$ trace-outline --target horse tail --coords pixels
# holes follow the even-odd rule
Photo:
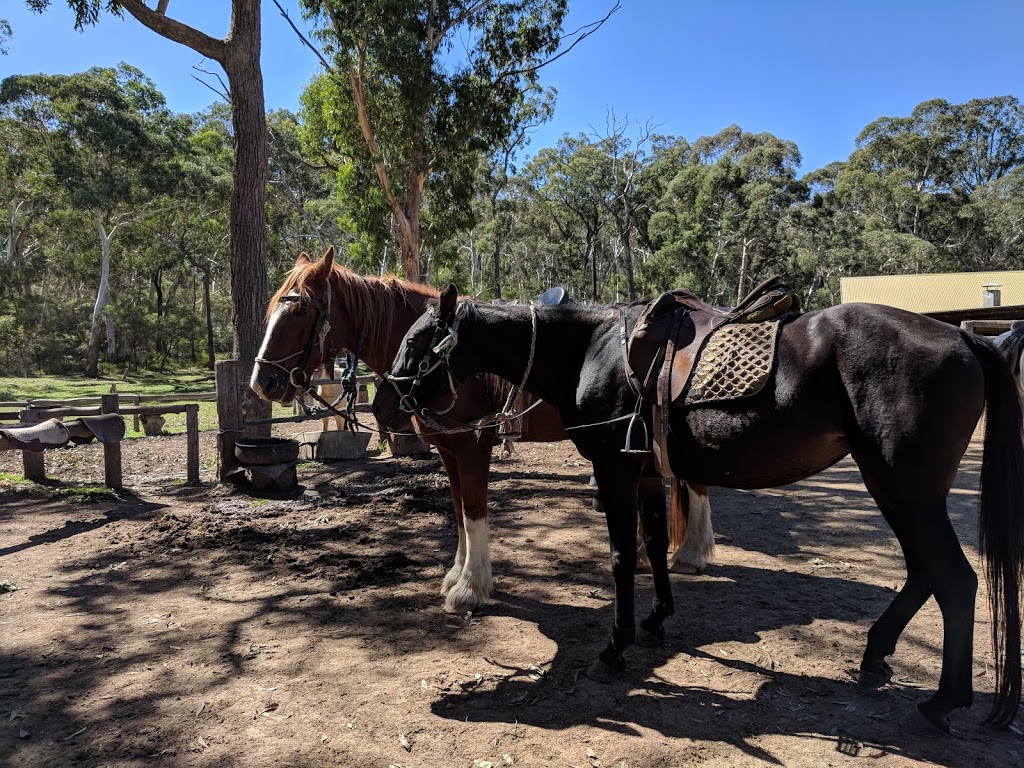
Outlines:
[[[993,648],[995,659],[995,698],[992,710],[985,722],[997,728],[1007,728],[1012,722],[1020,704],[1022,692],[1021,647],[1021,586],[1024,569],[1024,438],[1022,434],[1022,408],[1013,374],[997,351],[985,341],[965,332],[964,337],[982,366],[985,378],[986,420],[980,488],[980,550],[985,563],[993,628]]]
[[[685,483],[677,477],[670,478],[671,487],[669,495],[669,552],[675,552],[681,548],[687,528],[689,515],[689,495],[685,488]]]

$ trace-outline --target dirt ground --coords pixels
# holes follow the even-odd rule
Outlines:
[[[569,444],[519,445],[513,457],[492,467],[494,601],[476,615],[454,616],[442,612],[438,587],[457,543],[447,482],[437,457],[302,464],[299,472],[306,494],[295,500],[260,500],[223,486],[186,487],[183,436],[124,443],[126,494],[115,501],[79,491],[81,483],[101,479],[102,461],[96,445],[47,454],[50,487],[0,482],[0,766],[333,766],[498,768],[511,765],[588,768],[652,766],[1001,766],[1024,765],[1022,732],[994,733],[979,724],[991,704],[992,676],[989,621],[981,588],[975,635],[976,705],[956,717],[957,736],[936,740],[905,734],[897,721],[937,686],[941,631],[934,601],[909,626],[892,661],[897,681],[879,692],[860,693],[853,683],[868,629],[905,578],[900,552],[849,460],[799,485],[753,493],[713,489],[711,500],[718,544],[716,560],[702,576],[672,576],[677,609],[664,646],[631,648],[623,679],[603,686],[582,675],[610,633],[612,593],[604,521],[591,507],[588,466]],[[972,562],[976,562],[975,492],[981,447],[976,441],[965,459],[949,509]],[[645,615],[651,597],[649,576],[638,576],[638,617]],[[203,433],[204,479],[212,479],[213,433]],[[20,472],[20,453],[0,454],[0,471]]]

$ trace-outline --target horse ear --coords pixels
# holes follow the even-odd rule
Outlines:
[[[329,246],[323,257],[316,262],[312,275],[317,279],[322,280],[326,280],[330,274],[334,258],[334,246]]]
[[[310,257],[307,253],[303,251],[297,258],[295,263],[295,267],[305,266],[313,262]]]
[[[446,317],[454,311],[456,307],[458,296],[457,289],[454,284],[450,284],[440,295],[439,306],[439,317]]]

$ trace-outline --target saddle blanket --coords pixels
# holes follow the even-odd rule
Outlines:
[[[771,376],[781,323],[777,319],[754,323],[736,323],[725,325],[712,333],[693,368],[684,402],[689,405],[726,401],[748,397],[761,391]]]

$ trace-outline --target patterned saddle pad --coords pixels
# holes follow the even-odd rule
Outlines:
[[[701,352],[690,379],[685,399],[687,405],[734,400],[754,395],[763,388],[771,376],[781,324],[777,319],[755,323],[735,323],[726,325],[714,331]]]

